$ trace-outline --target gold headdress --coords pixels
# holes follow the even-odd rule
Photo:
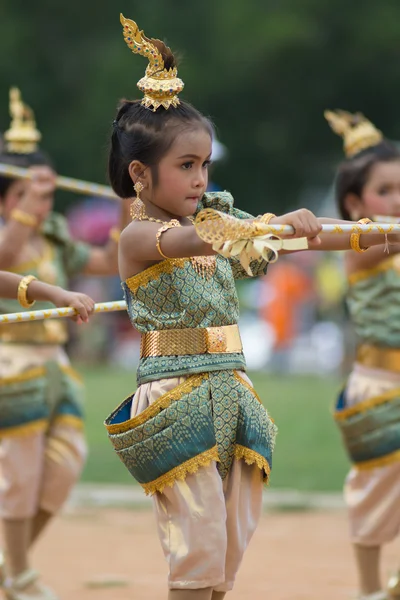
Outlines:
[[[7,152],[21,154],[28,154],[36,151],[38,143],[41,138],[41,133],[37,130],[33,111],[27,105],[22,102],[20,90],[14,87],[10,89],[10,114],[12,119],[9,129],[5,132],[4,137]]]
[[[142,103],[145,107],[150,108],[155,112],[161,105],[167,110],[171,105],[175,107],[179,104],[178,94],[182,91],[184,84],[177,76],[177,67],[166,69],[162,55],[157,46],[157,43],[161,44],[160,40],[154,40],[147,38],[134,21],[127,19],[121,13],[120,18],[123,29],[123,35],[126,43],[133,53],[137,53],[149,59],[149,64],[146,69],[145,75],[137,84],[139,89],[145,94]],[[170,52],[169,48],[166,49]]]
[[[360,113],[353,114],[339,110],[335,112],[329,111],[325,111],[324,115],[333,131],[342,137],[344,141],[344,150],[347,157],[353,157],[361,151],[379,144],[383,139],[383,134],[367,119]]]

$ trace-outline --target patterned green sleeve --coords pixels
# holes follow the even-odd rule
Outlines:
[[[67,274],[70,276],[81,273],[85,268],[89,260],[91,248],[90,245],[83,242],[75,241],[71,239],[69,244],[65,246],[64,258]]]
[[[91,248],[88,244],[78,241],[72,239],[68,229],[68,225],[66,219],[61,215],[56,213],[52,213],[43,225],[43,234],[61,247],[66,274],[70,276],[78,274],[84,270],[89,259]]]
[[[199,205],[198,211],[207,208],[212,208],[229,214],[239,219],[254,219],[254,216],[246,212],[235,207],[233,196],[228,192],[225,191],[221,192],[205,193]],[[229,261],[231,265],[233,275],[235,279],[246,279],[251,277],[243,268],[240,263],[240,260],[236,258],[230,258]],[[253,261],[251,264],[251,270],[253,274],[253,277],[265,275],[268,267],[268,262],[264,261]]]

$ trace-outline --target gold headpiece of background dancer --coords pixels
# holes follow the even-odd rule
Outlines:
[[[160,40],[147,38],[134,21],[127,19],[121,14],[120,19],[123,29],[123,35],[126,43],[133,53],[139,54],[148,59],[149,63],[146,69],[145,76],[138,82],[137,87],[145,94],[141,104],[155,112],[161,105],[167,110],[171,105],[175,107],[179,104],[178,94],[183,90],[184,84],[182,80],[177,77],[177,67],[166,69],[164,63],[163,57],[156,44],[163,44]],[[170,52],[170,48],[166,47],[166,51]]]
[[[383,134],[367,119],[360,113],[352,114],[346,111],[338,110],[334,112],[326,110],[324,114],[332,130],[343,138],[344,144],[344,152],[347,157],[352,157],[364,150],[377,145],[383,140]]]
[[[22,102],[20,90],[13,86],[10,90],[10,100],[9,107],[11,118],[10,128],[5,132],[4,136],[6,151],[10,153],[23,154],[29,154],[35,152],[41,139],[41,133],[37,130],[33,110]]]

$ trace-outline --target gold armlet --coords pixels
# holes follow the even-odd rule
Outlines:
[[[272,218],[276,217],[276,215],[272,213],[265,213],[265,214],[257,216],[257,221],[259,221],[265,224],[269,224]]]
[[[360,245],[360,239],[361,233],[357,232],[350,234],[350,245],[352,250],[359,253],[365,252],[368,248],[369,247],[362,248]],[[371,220],[367,218],[363,218],[358,221],[359,224],[367,224],[372,222]]]
[[[29,275],[24,277],[23,277],[19,284],[18,289],[18,293],[17,297],[18,301],[23,308],[28,308],[32,307],[35,303],[35,301],[28,301],[27,296],[27,292],[29,284],[33,281],[37,279],[34,275]]]
[[[29,227],[36,227],[38,224],[38,220],[35,216],[28,213],[17,208],[16,208],[11,211],[10,218],[11,219]]]
[[[116,227],[114,227],[110,230],[109,235],[109,239],[113,241],[117,244],[119,243],[121,233],[120,230]]]
[[[160,246],[161,238],[162,234],[166,232],[168,230],[172,228],[180,226],[180,222],[175,219],[172,219],[172,220],[166,223],[159,228],[156,234],[156,246],[157,250],[163,259],[169,260],[170,258],[163,253]]]

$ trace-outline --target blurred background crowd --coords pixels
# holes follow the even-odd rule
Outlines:
[[[1,48],[0,59],[0,127],[3,132],[9,126],[8,91],[13,84],[21,88],[24,100],[35,110],[37,124],[43,135],[42,146],[51,156],[58,173],[106,184],[107,139],[119,98],[137,98],[136,82],[142,75],[146,62],[131,55],[122,39],[119,12],[134,20],[152,36],[164,38],[180,56],[180,74],[185,82],[184,97],[213,119],[217,132],[210,188],[231,190],[238,206],[255,214],[270,211],[278,213],[304,206],[323,216],[336,216],[332,187],[335,167],[343,155],[339,138],[333,135],[322,116],[325,108],[338,108],[365,113],[391,140],[400,137],[398,98],[400,90],[398,28],[400,5],[396,0],[365,0],[361,5],[343,0],[203,0],[138,1],[122,0],[118,3],[101,0],[95,3],[62,3],[37,0],[28,4],[22,0],[2,0],[0,7]],[[340,254],[303,253],[280,259],[263,279],[239,283],[242,318],[241,331],[250,368],[293,373],[343,373],[352,349],[352,335],[348,330],[343,296],[346,287]],[[91,363],[106,362],[133,370],[138,357],[139,341],[123,312],[94,318],[88,328],[74,330],[71,349],[76,361]],[[66,214],[74,237],[96,244],[104,244],[110,228],[117,223],[117,207],[114,202],[59,192],[55,208]],[[73,282],[74,287],[92,295],[98,302],[122,298],[118,279],[82,278]]]

